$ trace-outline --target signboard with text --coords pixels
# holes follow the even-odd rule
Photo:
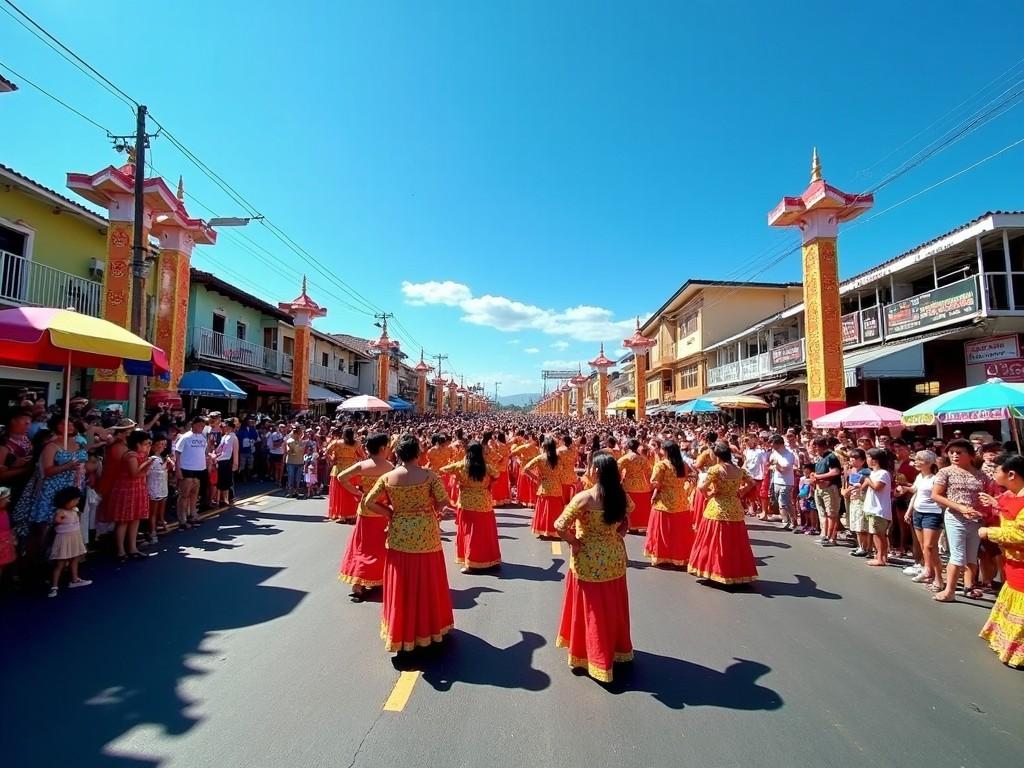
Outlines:
[[[860,315],[857,311],[846,315],[841,318],[842,336],[842,342],[844,346],[849,346],[860,342]]]
[[[798,340],[778,346],[771,350],[771,364],[772,368],[781,367],[793,364],[797,364],[804,361],[804,349],[802,340]]]
[[[861,340],[865,342],[877,340],[881,338],[880,326],[877,307],[872,307],[861,311]]]
[[[1001,379],[1006,382],[1019,383],[1024,383],[1024,360],[1004,360],[1000,361],[985,363],[984,366],[986,379],[996,377]]]
[[[964,348],[965,354],[965,361],[967,365],[986,364],[999,361],[1016,360],[1021,358],[1018,335],[1009,335],[965,342]]]
[[[885,306],[884,311],[887,337],[913,333],[973,315],[978,312],[979,302],[976,280],[972,277]]]

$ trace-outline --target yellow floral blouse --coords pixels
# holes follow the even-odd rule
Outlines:
[[[524,471],[536,470],[540,478],[537,491],[538,495],[555,496],[561,497],[563,493],[563,472],[562,468],[563,464],[561,456],[553,469],[550,465],[545,455],[538,455],[532,459],[523,467]]]
[[[577,480],[577,476],[575,471],[578,455],[577,451],[575,447],[562,446],[558,448],[559,468],[562,474],[562,485],[573,485]]]
[[[678,477],[672,464],[665,460],[659,460],[654,465],[650,481],[658,486],[657,497],[654,502],[653,508],[666,513],[688,512],[691,508],[691,498],[695,480],[689,475]]]
[[[707,473],[708,484],[705,488],[705,492],[709,499],[704,512],[704,517],[708,519],[731,522],[740,522],[744,520],[744,509],[738,495],[739,488],[750,477],[742,469],[740,474],[731,479],[727,476],[726,470],[720,463],[709,469]]]
[[[524,465],[532,459],[539,455],[540,451],[539,447],[530,442],[526,442],[512,448],[511,454],[518,459]]]
[[[386,475],[379,478],[364,499],[365,503],[389,503],[393,510],[388,527],[386,547],[393,550],[410,553],[428,553],[442,550],[438,521],[438,509],[450,503],[448,495],[436,474],[431,473],[427,480],[419,484],[407,486],[388,486]]]
[[[999,525],[987,529],[988,540],[1000,546],[1006,559],[1017,563],[1024,562],[1024,511],[1013,512],[1014,507],[1024,506],[1024,500],[1011,494],[1007,494],[999,498],[1001,511]]]
[[[493,500],[489,488],[492,481],[498,477],[500,473],[496,468],[487,463],[486,474],[484,480],[474,480],[469,477],[466,460],[462,460],[443,467],[441,472],[454,474],[459,485],[459,496],[458,507],[463,510],[478,512],[493,512]]]
[[[650,477],[653,469],[650,461],[644,456],[633,453],[628,453],[617,461],[623,480],[623,488],[630,493],[643,493],[651,491]]]
[[[602,510],[587,509],[582,495],[578,494],[569,503],[554,523],[556,530],[564,533],[571,524],[575,526],[575,536],[580,542],[579,550],[571,555],[570,568],[579,580],[593,582],[609,581],[625,576],[627,562],[627,555],[620,530],[621,524],[610,525],[604,522]],[[627,518],[633,507],[632,501],[627,497]]]
[[[364,458],[364,452],[361,446],[357,444],[349,445],[342,440],[337,440],[330,445],[326,452],[326,459],[333,464],[331,471],[331,476],[335,477],[343,471]]]
[[[511,450],[509,446],[504,443],[496,442],[485,449],[485,461],[490,466],[494,466],[499,472],[507,471],[508,467]]]
[[[427,465],[433,472],[439,472],[443,466],[453,459],[450,449],[444,446],[433,446],[427,450]]]

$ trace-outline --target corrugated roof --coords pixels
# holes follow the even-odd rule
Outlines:
[[[0,177],[4,177],[16,185],[21,186],[52,200],[59,205],[67,208],[71,212],[82,216],[105,228],[108,224],[108,220],[104,215],[97,213],[78,202],[30,178],[8,166],[0,164]]]
[[[191,279],[193,283],[204,285],[247,306],[257,309],[264,313],[283,321],[291,323],[292,319],[288,314],[261,299],[246,292],[210,273],[191,267]]]

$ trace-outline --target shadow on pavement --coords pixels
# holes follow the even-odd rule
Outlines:
[[[501,580],[510,580],[547,581],[558,582],[563,580],[563,574],[558,570],[566,561],[561,558],[554,558],[549,566],[542,568],[538,566],[517,563],[503,562],[500,569],[492,575]]]
[[[469,609],[477,606],[479,598],[484,594],[489,593],[503,593],[503,590],[485,586],[474,586],[464,589],[450,589],[451,598],[453,609],[460,610]]]
[[[527,528],[531,527],[531,523],[525,523],[507,522],[497,521],[497,527],[502,528]]]
[[[218,562],[169,553],[126,572],[97,569],[87,573],[97,580],[90,589],[65,593],[55,600],[27,600],[4,618],[19,631],[5,633],[3,687],[10,695],[0,696],[0,721],[16,727],[4,738],[3,753],[7,765],[154,766],[162,760],[110,745],[137,727],[152,726],[169,735],[182,735],[202,721],[194,712],[204,704],[182,694],[189,679],[208,674],[210,662],[218,659],[217,639],[212,634],[268,622],[291,613],[304,598],[304,591],[262,585],[282,568]]]
[[[832,600],[843,599],[840,594],[819,589],[816,581],[808,576],[795,574],[796,583],[791,583],[763,580],[756,581],[752,586],[753,591],[767,598],[782,597],[812,598]]]
[[[181,531],[166,543],[182,547],[210,551],[236,548],[242,544],[234,542],[243,537],[257,535],[263,536],[280,534],[282,530],[272,524],[261,524],[255,521],[259,515],[238,511],[223,514],[216,518],[207,521],[199,527],[190,531]]]
[[[771,547],[783,549],[791,549],[792,545],[782,542],[778,542],[770,540],[751,538],[749,539],[751,546],[758,546]]]
[[[528,513],[525,514],[521,513],[515,513],[504,511],[495,511],[495,515],[501,517],[508,517],[528,520],[532,520],[533,515]]]
[[[329,521],[322,515],[283,514],[262,511],[257,508],[248,509],[240,506],[239,511],[244,513],[249,518],[254,518],[298,522],[305,522],[326,524]],[[351,524],[335,524],[338,525],[352,527]],[[223,519],[229,515],[222,515],[219,519]]]
[[[757,684],[759,678],[772,670],[762,663],[737,658],[723,673],[688,661],[642,651],[635,651],[633,664],[616,665],[614,682],[603,686],[610,692],[617,695],[632,692],[648,692],[659,702],[672,709],[683,709],[688,706],[708,706],[747,711],[780,709],[783,704],[781,696],[773,690]]]
[[[396,657],[393,663],[398,670],[421,670],[423,680],[439,691],[449,691],[455,683],[534,691],[540,691],[550,687],[550,675],[533,667],[533,653],[547,643],[538,633],[521,631],[522,640],[507,648],[499,648],[474,635],[456,629],[452,631],[441,645]]]

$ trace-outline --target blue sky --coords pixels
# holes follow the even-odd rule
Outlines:
[[[615,350],[635,316],[652,312],[687,278],[798,280],[797,254],[762,272],[767,254],[796,241],[796,234],[767,229],[766,214],[784,194],[798,194],[806,185],[812,145],[819,146],[827,180],[848,191],[863,190],[1024,75],[1019,49],[1001,32],[1024,23],[1024,5],[996,2],[979,14],[962,2],[821,3],[821,11],[802,17],[784,5],[747,2],[625,3],[565,2],[297,2],[179,2],[153,10],[141,61],[128,52],[131,16],[128,2],[22,0],[20,6],[150,110],[184,143],[323,265],[373,305],[398,314],[405,351],[446,352],[467,381],[501,382],[502,394],[538,390],[541,366],[588,360],[603,338]],[[840,240],[842,274],[848,276],[989,210],[1023,208],[1024,145],[851,231]],[[93,171],[118,160],[101,131],[66,111],[0,66],[23,89],[0,98],[0,161],[52,187],[62,188],[66,171]],[[236,231],[223,235],[216,248],[198,248],[194,262],[273,302],[294,298],[302,271],[310,273],[310,291],[331,313],[317,327],[370,337],[373,319],[341,304],[350,297],[257,225],[243,233],[286,263],[260,260]],[[0,60],[115,132],[132,131],[132,112],[0,12]],[[1024,136],[1018,107],[878,192],[879,212]],[[152,165],[173,183],[183,173],[187,190],[222,216],[243,212],[166,140],[154,140]],[[998,86],[982,88],[1017,64]]]

